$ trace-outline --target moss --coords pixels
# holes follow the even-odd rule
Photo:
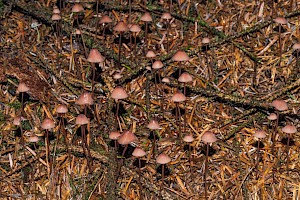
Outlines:
[[[21,103],[19,101],[15,101],[13,102],[8,104],[8,106],[16,109],[17,110],[21,108]]]

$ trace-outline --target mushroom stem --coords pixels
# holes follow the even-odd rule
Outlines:
[[[281,37],[281,31],[282,27],[281,29],[281,24],[279,24],[279,54],[280,58],[279,63],[279,69],[281,67],[282,53]]]
[[[257,158],[255,166],[256,170],[256,177],[259,178],[258,175],[258,169],[260,154],[260,140],[258,140],[258,144],[256,145],[258,145],[257,150]]]
[[[153,144],[153,158],[155,158],[156,144],[156,133],[154,130],[153,132],[154,139]]]
[[[286,152],[287,156],[286,169],[288,175],[289,177],[289,164],[290,160],[289,153],[290,145],[290,141],[291,137],[290,139],[290,134],[288,134],[288,138]]]
[[[128,144],[126,144],[122,153],[122,156],[123,158],[128,147]]]
[[[87,160],[87,164],[91,174],[92,171],[91,168],[92,162],[90,151],[88,147],[86,137],[85,130],[85,126],[83,125],[81,125],[81,129],[82,137],[83,142],[82,143],[84,152]]]
[[[181,127],[180,122],[181,116],[179,104],[178,102],[174,103],[176,104],[176,116],[177,120],[178,132],[178,136],[179,144],[181,147]]]
[[[208,161],[209,149],[209,145],[207,142],[206,147],[206,152],[205,167],[204,179],[205,189],[205,198],[206,200],[208,199],[207,194],[208,187],[207,186],[207,180],[208,166]]]
[[[149,51],[148,50],[148,23],[146,20],[145,25],[145,37],[146,51],[145,52]]]
[[[164,170],[165,164],[162,164],[162,180],[164,180]]]
[[[142,189],[141,180],[140,175],[141,177],[141,161],[139,157],[138,159],[138,163],[139,167],[138,174],[139,174],[138,179],[139,189],[141,190]]]
[[[122,41],[122,38],[121,40],[122,36],[122,32],[120,32],[119,37],[119,50],[118,54],[119,52],[118,57],[118,66],[120,70],[121,66],[121,60],[120,62],[121,58],[122,44],[121,45]]]

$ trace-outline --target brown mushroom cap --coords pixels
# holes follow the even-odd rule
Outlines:
[[[272,113],[267,117],[268,119],[274,121],[272,120],[277,120],[277,115],[274,113]]]
[[[285,133],[292,134],[297,132],[297,128],[293,125],[289,124],[290,125],[286,125],[286,126],[282,128],[282,131]]]
[[[39,141],[39,137],[37,135],[33,134],[27,138],[27,141],[30,142],[35,143]]]
[[[180,92],[176,92],[172,97],[171,100],[175,102],[182,102],[186,100],[186,96],[184,94]]]
[[[193,78],[189,73],[185,72],[183,73],[182,73],[178,79],[179,82],[186,83],[194,81],[193,80]]]
[[[129,29],[128,28],[125,22],[121,21],[120,21],[116,24],[117,25],[113,27],[113,30],[119,32],[125,32]]]
[[[75,102],[75,104],[82,105],[93,105],[94,102],[92,97],[90,93],[89,92],[85,92],[81,94]]]
[[[151,130],[157,130],[161,128],[157,120],[150,120],[149,125],[148,123],[147,128],[149,128]]]
[[[112,22],[112,20],[109,16],[105,15],[100,19],[99,23],[101,24],[110,23]]]
[[[262,130],[259,130],[255,131],[256,132],[252,135],[255,137],[259,139],[262,139],[266,137],[266,132]]]
[[[275,22],[282,25],[285,24],[287,24],[287,20],[284,18],[282,17],[278,17],[274,19],[274,23]]]
[[[76,118],[75,123],[78,125],[82,125],[90,123],[89,122],[88,118],[83,114],[79,114]]]
[[[84,12],[84,9],[82,5],[77,3],[75,4],[74,4],[72,8],[72,12],[76,13],[83,12]]]
[[[149,50],[146,54],[147,59],[148,58],[152,58],[156,57],[156,54],[151,50]]]
[[[213,143],[217,141],[217,138],[216,138],[214,133],[210,131],[207,131],[202,135],[201,140],[205,143]]]
[[[28,92],[30,89],[29,88],[25,83],[21,82],[18,84],[17,91],[20,92]]]
[[[117,100],[122,99],[124,99],[128,97],[128,95],[124,88],[120,86],[117,86],[112,92],[111,96],[112,98]]]
[[[132,32],[135,33],[139,33],[141,30],[140,26],[136,24],[134,24],[128,29]]]
[[[113,140],[117,140],[118,138],[121,134],[119,131],[112,131],[111,133],[110,131],[109,138],[109,139]]]
[[[64,114],[68,112],[68,109],[66,105],[59,105],[56,110],[57,113],[60,114]]]
[[[160,60],[157,60],[153,63],[152,68],[155,69],[159,69],[163,68],[164,65],[163,64]]]
[[[22,125],[21,124],[22,119],[23,120],[21,116],[18,116],[14,117],[13,121],[13,125],[18,126]]]
[[[169,20],[173,18],[172,17],[170,13],[166,12],[167,13],[163,13],[161,17],[161,19],[165,20]]]
[[[272,105],[276,110],[281,111],[289,110],[288,109],[288,104],[283,100],[275,100],[271,103],[271,107]]]
[[[57,21],[61,20],[61,16],[58,14],[56,14],[54,13],[51,18],[53,21]]]
[[[60,14],[60,11],[58,7],[53,7],[53,12],[51,13],[56,14]]]
[[[295,50],[300,50],[300,43],[295,43],[292,48]]]
[[[149,12],[145,12],[141,17],[140,20],[146,22],[151,22],[152,21],[152,17],[150,13]]]
[[[75,32],[76,35],[81,35],[82,33],[80,29],[76,29]]]
[[[88,56],[87,61],[91,63],[100,63],[104,62],[105,59],[98,50],[99,49],[91,49]]]
[[[164,153],[160,154],[156,159],[156,162],[159,164],[166,164],[170,162],[171,160],[171,158],[167,155]]]
[[[163,83],[170,83],[170,79],[166,77],[165,76],[162,80]]]
[[[202,39],[202,43],[205,44],[206,44],[210,43],[210,39],[207,37],[206,37]]]
[[[42,128],[47,130],[51,129],[55,127],[54,121],[48,118],[45,118],[42,123],[41,126]]]
[[[127,145],[137,140],[137,138],[134,133],[133,133],[130,131],[125,131],[122,135],[118,137],[118,143],[122,145]]]
[[[139,157],[137,158],[142,157],[146,155],[146,152],[140,147],[136,147],[132,153],[132,155],[135,157]]]
[[[179,62],[184,61],[189,61],[190,59],[188,55],[187,56],[186,52],[180,50],[178,51],[173,55],[172,60],[175,61]]]
[[[194,140],[193,136],[191,134],[189,135],[184,136],[183,141],[189,143],[193,142]]]

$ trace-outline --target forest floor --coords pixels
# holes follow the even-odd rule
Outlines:
[[[242,0],[193,2],[186,0],[170,1],[132,1],[131,10],[128,1],[99,1],[97,10],[97,0],[80,1],[84,8],[82,13],[71,13],[73,1],[17,0],[0,0],[0,189],[0,199],[196,199],[246,199],[250,200],[265,199],[300,199],[300,122],[300,64],[295,44],[300,43],[300,3],[296,1],[246,1]],[[129,130],[138,138],[125,149],[121,144],[117,149],[109,138],[110,132]],[[119,21],[140,25],[141,31],[137,34],[136,51],[133,37],[128,30],[121,35],[121,52],[119,44],[120,34],[112,29]],[[87,60],[89,50],[97,48],[106,60],[96,65],[94,92],[92,79],[93,67]],[[84,92],[91,92],[95,103],[84,108],[76,104],[76,100]],[[110,96],[116,86],[122,86],[128,94],[128,98],[117,102]],[[141,160],[141,171],[137,159],[131,155],[136,146],[143,148],[147,154]],[[275,100],[284,100],[288,105],[288,110],[278,111],[270,105]],[[55,127],[47,132],[40,127],[45,117],[55,121]],[[52,10],[56,4],[61,10],[61,20],[55,23],[51,20]],[[83,113],[90,119],[86,127],[75,124],[76,117]],[[188,61],[174,61],[173,55],[180,50],[186,52],[189,57]],[[186,94],[186,101],[176,104],[172,98],[178,90]],[[163,153],[168,155],[172,161],[164,165],[157,164],[156,157]],[[23,96],[25,104],[22,110],[22,95],[17,89],[19,83],[25,83],[30,89]],[[193,80],[185,84],[177,82],[183,71],[192,75]],[[203,137],[209,130],[218,140],[207,144],[202,141]],[[68,113],[59,117],[56,111],[60,104],[68,105]],[[160,129],[153,131],[146,127],[152,119],[159,121]],[[288,125],[295,126],[298,132],[287,134],[281,129]],[[108,15],[113,21],[106,25],[98,24],[103,15]],[[140,20],[145,11],[149,12],[153,21],[146,23]],[[158,60],[163,63],[163,68],[158,70],[151,69],[153,62]],[[14,125],[14,118],[23,115],[21,126]],[[182,140],[187,135],[192,135],[195,140],[188,144]],[[280,25],[273,20],[283,16],[287,22]],[[171,19],[167,20],[161,19],[162,14],[170,11]],[[146,58],[145,53],[151,49],[156,55],[152,58]],[[278,120],[272,121],[266,117],[275,112]],[[265,132],[265,138],[254,137],[260,130]],[[30,142],[31,136],[38,136],[39,142]],[[82,130],[86,131],[87,137],[86,142],[82,139]],[[210,38],[209,44],[205,44],[204,38]],[[80,30],[82,35],[75,34],[75,29]],[[45,142],[49,133],[50,143]],[[120,79],[114,79],[115,75],[121,75]]]

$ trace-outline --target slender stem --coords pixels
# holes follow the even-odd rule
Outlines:
[[[256,178],[259,178],[258,173],[258,169],[260,154],[260,140],[258,140],[257,154],[257,158],[255,167],[256,169]]]
[[[286,148],[287,157],[286,168],[288,176],[289,176],[289,165],[290,159],[289,155],[290,143],[290,134],[288,134],[287,149]]]
[[[279,69],[281,66],[282,54],[281,39],[281,24],[279,24],[279,54],[280,58],[279,63]]]
[[[181,116],[179,104],[177,101],[176,106],[176,107],[178,111],[177,110],[178,114],[178,119],[177,117],[178,123],[177,121],[178,127],[178,132],[179,130],[178,135],[179,144],[181,147],[181,126],[180,122]]]
[[[148,50],[148,22],[145,22],[145,39],[146,49],[146,53]]]
[[[164,170],[165,164],[162,164],[162,180],[164,180]]]
[[[93,72],[92,77],[92,97],[94,94],[94,89],[95,81],[94,83],[95,75],[95,65],[93,62],[92,67],[92,74]]]
[[[206,179],[208,171],[208,161],[209,149],[209,145],[207,142],[206,147],[206,152],[205,167],[204,179],[205,189],[205,198],[206,200],[208,199],[207,192],[208,187],[207,186],[207,179]]]
[[[128,147],[128,143],[124,148],[123,153],[122,151],[122,156],[123,158]]]
[[[121,40],[122,36],[122,32],[120,32],[119,37],[119,50],[118,54],[119,52],[118,57],[118,66],[120,70],[121,68],[121,61],[120,63],[121,58],[122,44],[121,45],[122,41],[121,42],[122,38]]]
[[[139,187],[140,191],[142,189],[141,180],[140,176],[141,178],[141,162],[140,158],[138,158],[139,172],[138,170],[139,176],[138,177]]]
[[[153,131],[154,138],[153,145],[153,158],[155,158],[156,142],[156,133],[157,132]]]

